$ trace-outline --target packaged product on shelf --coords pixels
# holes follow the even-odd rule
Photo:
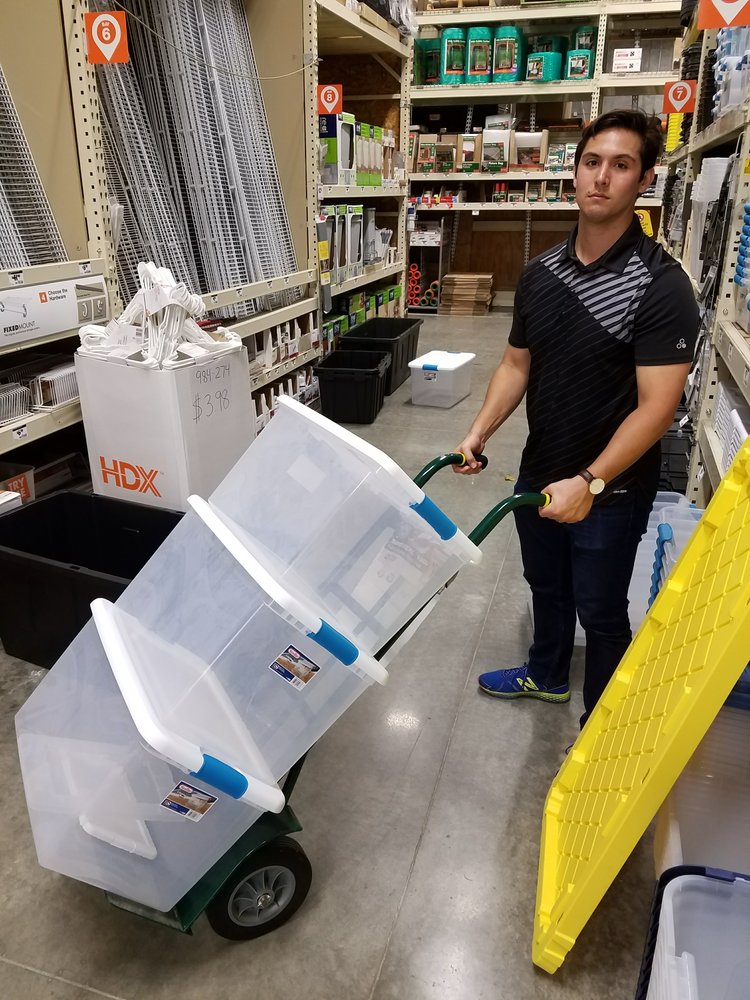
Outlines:
[[[553,82],[560,81],[562,69],[562,54],[558,51],[537,51],[530,54],[527,59],[526,79],[530,82]]]
[[[491,172],[506,171],[508,167],[512,132],[507,129],[497,129],[485,128],[482,135],[482,170]]]
[[[407,164],[409,173],[415,173],[418,168],[418,158],[420,139],[420,131],[419,126],[411,126],[409,132],[407,150]]]
[[[526,57],[524,36],[520,29],[514,26],[500,26],[495,29],[493,52],[492,81],[496,83],[511,82],[522,80],[525,72],[526,64]]]
[[[346,205],[346,214],[347,253],[348,257],[348,278],[354,278],[359,276],[363,273],[364,253],[364,210],[362,204],[358,205]]]
[[[544,201],[551,203],[562,201],[563,189],[563,181],[548,181],[545,182],[544,189]]]
[[[509,186],[507,200],[510,203],[523,203],[526,198],[526,186],[523,182],[518,184],[510,184]]]
[[[369,164],[369,146],[370,126],[364,123],[357,121],[355,124],[355,170],[353,183],[359,186],[369,186],[369,179],[370,175]]]
[[[457,155],[457,169],[464,172],[472,172],[477,171],[481,168],[482,154],[482,134],[467,133],[460,135],[461,155],[459,163]]]
[[[395,145],[395,135],[392,129],[383,128],[383,151],[382,174],[382,182],[385,187],[395,186],[394,167]]]
[[[569,51],[567,55],[566,74],[566,79],[572,80],[587,79],[593,77],[594,65],[594,52],[586,49],[575,49]]]
[[[319,115],[319,137],[321,145],[321,180],[323,184],[348,186],[355,183],[355,119],[353,115],[345,113]]]
[[[576,28],[573,35],[573,48],[587,50],[596,51],[598,30],[595,26],[584,25]]]
[[[440,83],[444,85],[453,85],[465,83],[466,65],[466,28],[444,28],[441,35],[441,50]]]
[[[335,282],[340,283],[348,279],[348,264],[349,258],[348,253],[347,230],[347,206],[344,204],[335,205],[336,219],[336,237],[335,241],[336,251],[336,261],[335,265],[337,277]]]
[[[0,462],[0,492],[4,494],[11,494],[19,496],[22,503],[33,501],[35,497],[35,490],[34,467],[27,465],[15,463]],[[6,505],[16,506],[11,500],[5,500]],[[0,508],[3,512],[11,508],[4,506]]]
[[[536,203],[543,199],[544,193],[544,181],[526,181],[525,200],[530,203]]]
[[[511,169],[541,169],[546,161],[549,137],[549,131],[545,129],[540,132],[513,132],[512,135],[510,163]]]
[[[371,152],[372,150],[371,164],[370,185],[379,187],[383,185],[384,136],[384,131],[382,127],[377,126],[373,126],[371,133]]]
[[[22,500],[19,493],[14,492],[0,488],[0,515],[21,506]]]
[[[467,36],[467,54],[465,83],[490,83],[492,78],[492,48],[493,34],[492,29],[486,26],[473,26],[468,29]]]
[[[419,136],[417,172],[422,173],[433,173],[435,170],[436,154],[436,145],[439,140],[438,134],[424,134]]]
[[[435,170],[439,173],[452,173],[456,171],[456,160],[458,137],[457,135],[444,134],[439,137],[439,140],[435,147]]]

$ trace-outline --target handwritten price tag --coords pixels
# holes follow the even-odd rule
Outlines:
[[[224,388],[211,393],[197,393],[193,400],[193,419],[196,425],[203,420],[208,421],[218,413],[222,413],[230,408],[229,388]]]

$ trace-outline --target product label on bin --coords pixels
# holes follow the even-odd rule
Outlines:
[[[197,822],[204,816],[217,801],[217,797],[204,790],[185,782],[180,782],[166,797],[160,804],[164,808],[183,816],[192,821]]]
[[[321,668],[295,647],[290,645],[268,667],[298,690],[303,690],[308,683],[314,678]]]
[[[438,372],[432,371],[423,371],[423,381],[429,382],[436,381]]]

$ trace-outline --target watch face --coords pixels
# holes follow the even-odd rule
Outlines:
[[[602,479],[598,478],[593,478],[589,484],[589,489],[592,494],[597,495],[601,494],[605,487],[605,483]]]

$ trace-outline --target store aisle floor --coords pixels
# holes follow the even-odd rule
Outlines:
[[[203,917],[187,937],[109,907],[102,892],[38,868],[22,795],[12,717],[44,672],[0,654],[0,757],[5,775],[0,827],[3,904],[0,910],[0,995],[8,1000],[88,1000],[93,996],[139,1000],[230,1000],[268,996],[280,1000],[595,1000],[629,1000],[634,994],[654,881],[650,843],[641,843],[554,978],[533,967],[530,957],[542,806],[565,747],[575,738],[580,711],[580,662],[576,661],[575,694],[568,706],[525,701],[500,703],[477,693],[476,675],[484,669],[522,662],[531,635],[518,547],[510,518],[483,544],[484,563],[463,572],[392,668],[388,686],[369,690],[311,751],[292,799],[304,828],[299,837],[313,865],[313,884],[304,906],[283,928],[254,942],[234,945],[215,936]],[[389,398],[375,425],[354,430],[393,456],[411,475],[436,454],[453,448],[465,433],[508,335],[508,318],[495,315],[479,320],[428,319],[423,326],[419,347],[476,351],[472,396],[449,411],[411,407],[409,382]],[[444,471],[427,488],[431,496],[468,531],[499,497],[511,492],[526,427],[519,411],[489,444],[489,472],[469,479]]]

